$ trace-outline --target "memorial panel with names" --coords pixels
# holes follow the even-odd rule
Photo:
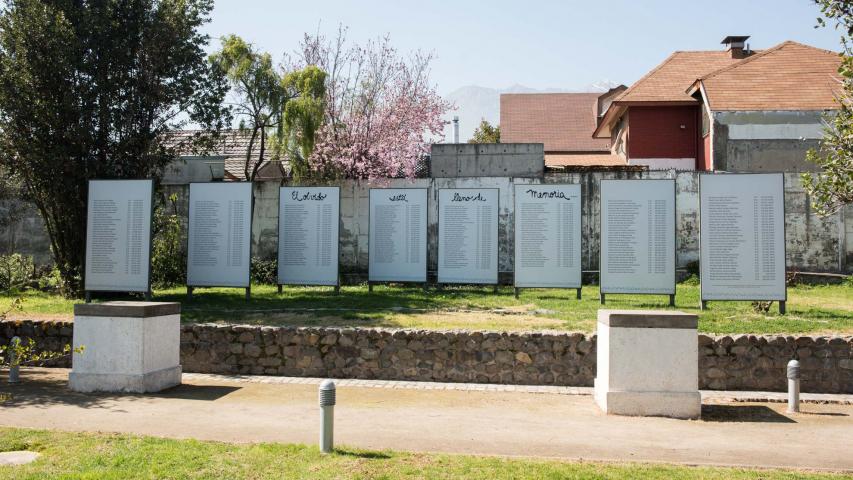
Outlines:
[[[426,188],[383,188],[370,190],[369,195],[370,220],[369,231],[369,280],[379,282],[427,282],[427,208],[428,196]]]
[[[212,183],[190,183],[187,270],[187,286],[249,287],[250,283],[252,196],[252,184],[248,182],[216,182]]]
[[[600,184],[601,212],[601,240],[600,281],[602,293],[647,294],[675,294],[675,180],[602,180]]]
[[[484,189],[439,189],[438,196],[439,218],[438,283],[489,284],[498,284],[498,235],[499,189]]]
[[[515,225],[515,287],[528,287],[581,288],[581,185],[519,185],[514,185]]]
[[[785,269],[786,256],[784,215],[784,175],[775,173],[771,174],[700,174],[700,252],[701,300],[786,300]]]
[[[278,283],[284,285],[321,285],[336,286],[339,282],[339,223],[340,187],[281,187],[279,203],[279,240],[278,263]]]
[[[91,180],[89,184],[87,211],[86,254],[85,262],[85,291],[110,291],[147,292],[149,289],[153,180]]]

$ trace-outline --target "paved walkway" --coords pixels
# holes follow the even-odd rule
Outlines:
[[[803,414],[786,414],[784,404],[730,402],[722,398],[706,398],[701,421],[607,416],[599,411],[585,389],[550,391],[551,387],[511,387],[446,384],[418,384],[340,380],[335,433],[337,443],[362,448],[489,455],[532,456],[572,459],[656,462],[843,470],[853,472],[853,405],[809,403],[803,406]],[[319,423],[316,379],[291,379],[276,377],[231,377],[185,374],[184,385],[156,395],[78,394],[66,389],[67,370],[28,369],[23,372],[24,384],[16,386],[0,385],[0,396],[8,397],[0,406],[0,425],[78,431],[105,431],[235,442],[316,443]]]
[[[593,387],[549,386],[456,383],[347,379],[335,379],[337,387],[351,387],[397,389],[507,392],[530,393],[543,393],[561,395],[593,395]],[[183,374],[184,381],[227,381],[243,383],[282,384],[296,384],[319,385],[326,378],[312,377],[295,377],[248,375],[190,374]],[[752,402],[787,403],[787,393],[752,391],[718,391],[706,390],[700,392],[704,402]],[[853,394],[822,394],[802,393],[800,397],[802,403],[853,405]]]

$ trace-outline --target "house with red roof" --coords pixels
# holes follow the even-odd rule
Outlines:
[[[626,159],[611,153],[610,138],[594,138],[591,134],[596,127],[599,116],[605,112],[612,99],[625,90],[626,86],[620,86],[603,93],[586,93],[502,94],[500,98],[501,143],[544,143],[545,165],[549,167],[579,166],[583,167],[627,165]]]
[[[824,115],[838,108],[837,97],[842,89],[838,71],[840,54],[791,41],[787,41],[763,51],[751,51],[746,43],[748,36],[728,36],[723,41],[725,51],[677,51],[626,90],[614,98],[593,131],[594,139],[609,140],[611,153],[623,159],[630,165],[645,165],[652,169],[742,171],[803,171],[815,169],[805,160],[807,150],[817,147],[822,136]]]

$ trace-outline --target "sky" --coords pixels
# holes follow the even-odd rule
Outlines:
[[[826,49],[838,50],[840,33],[832,28],[814,29],[819,9],[809,0],[753,0],[701,2],[659,0],[637,1],[457,0],[453,1],[303,0],[216,0],[212,21],[205,29],[213,38],[211,49],[218,46],[221,35],[235,33],[277,58],[295,49],[306,31],[333,34],[340,23],[349,27],[349,39],[359,42],[388,33],[394,46],[403,53],[421,50],[435,54],[431,76],[442,95],[469,84],[502,89],[518,84],[539,89],[574,89],[605,80],[630,85],[675,50],[721,50],[720,42],[726,35],[751,35],[750,46],[754,49],[765,49],[785,40],[793,40]]]

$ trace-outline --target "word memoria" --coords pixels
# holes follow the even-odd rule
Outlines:
[[[571,200],[571,197],[566,196],[564,192],[554,190],[550,191],[536,191],[531,189],[527,189],[525,193],[529,194],[531,198],[538,199],[563,199],[569,201]]]

